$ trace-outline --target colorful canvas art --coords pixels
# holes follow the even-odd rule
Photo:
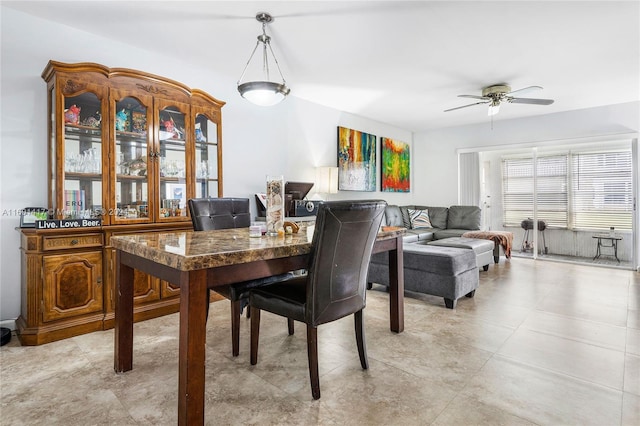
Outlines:
[[[338,166],[339,170],[338,179],[338,190],[364,191],[375,191],[376,187],[376,136],[355,130],[342,127],[338,127]]]
[[[385,192],[410,192],[410,153],[409,144],[388,138],[381,137],[381,190]]]

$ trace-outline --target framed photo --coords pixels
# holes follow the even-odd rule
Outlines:
[[[394,140],[389,138],[381,137],[381,191],[386,192],[410,192],[410,149],[408,144],[400,141]]]
[[[338,190],[366,191],[371,192],[376,191],[376,136],[363,132],[342,127],[338,127]]]
[[[35,228],[36,220],[44,220],[48,219],[48,209],[43,207],[25,207],[20,216],[20,228]]]
[[[187,194],[186,188],[186,184],[177,183],[175,184],[166,184],[166,199],[171,200],[179,200],[179,207],[183,209],[186,208],[187,200],[186,196]]]

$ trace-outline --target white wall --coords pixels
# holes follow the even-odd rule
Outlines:
[[[412,144],[411,132],[290,97],[278,106],[267,108],[254,106],[243,100],[236,91],[236,80],[215,74],[215,70],[197,68],[189,64],[175,62],[168,58],[34,17],[0,6],[1,23],[0,120],[0,321],[16,319],[20,312],[20,277],[19,234],[14,228],[19,227],[19,217],[12,211],[33,206],[47,206],[47,183],[46,86],[40,75],[50,59],[63,62],[95,62],[110,67],[130,68],[164,76],[205,91],[227,103],[223,108],[223,139],[224,195],[250,197],[265,190],[265,175],[270,174],[283,174],[287,180],[315,181],[315,166],[337,165],[337,126],[344,126],[381,136],[395,138]],[[333,199],[360,198],[382,198],[394,203],[410,203],[411,194],[348,192],[331,195]]]

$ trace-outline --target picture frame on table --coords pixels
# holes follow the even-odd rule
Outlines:
[[[22,211],[20,215],[20,228],[35,228],[37,220],[48,220],[48,209],[43,207],[25,207]]]

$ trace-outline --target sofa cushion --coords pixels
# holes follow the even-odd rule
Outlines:
[[[456,229],[479,230],[481,223],[481,209],[476,206],[464,206],[454,205],[449,208],[447,225],[446,229]]]
[[[421,210],[407,209],[411,225],[411,229],[428,228],[433,228],[429,218],[428,210]]]
[[[431,223],[434,228],[446,229],[447,225],[449,210],[447,207],[437,207],[425,206],[424,208],[428,209],[429,213],[429,216]]]
[[[404,244],[411,243],[417,243],[419,238],[419,236],[417,233],[413,233],[409,232],[412,230],[407,230],[404,236],[403,237],[403,242]]]
[[[410,217],[408,211],[408,207],[406,206],[401,206],[400,209],[403,225],[406,229],[411,229],[411,222]]]
[[[401,211],[400,207],[396,205],[387,205],[385,208],[385,217],[383,221],[387,226],[406,227],[403,222]]]
[[[465,229],[436,229],[434,233],[433,238],[437,240],[442,239],[454,237],[461,237],[465,232],[469,231]]]
[[[403,243],[407,243],[426,242],[434,240],[434,228],[421,228],[419,229],[410,229],[406,230],[405,236],[403,238]]]
[[[461,237],[454,237],[432,241],[428,243],[429,245],[438,246],[454,247],[472,249],[476,255],[488,252],[493,252],[495,244],[493,241],[489,240]]]

